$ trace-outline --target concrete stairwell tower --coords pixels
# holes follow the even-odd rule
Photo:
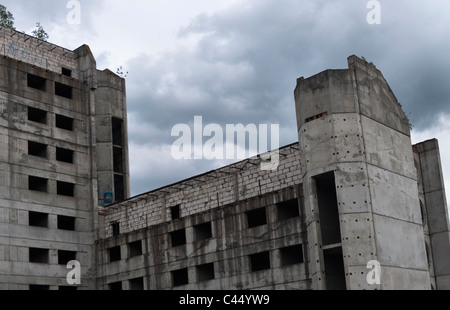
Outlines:
[[[410,137],[409,122],[395,96],[380,71],[370,64],[354,55],[348,58],[349,69],[327,70],[309,78],[299,78],[295,92],[296,109],[302,165],[309,252],[311,258],[309,264],[314,289],[430,289],[430,281],[418,191],[417,178]],[[374,265],[367,266],[372,260],[380,263],[380,282],[368,281],[368,276],[376,281]]]

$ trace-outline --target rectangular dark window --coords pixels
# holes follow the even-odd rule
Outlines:
[[[119,173],[121,173],[120,174],[124,172],[123,165],[123,148],[121,147],[113,147],[113,162],[114,172]]]
[[[270,269],[271,268],[270,261],[270,252],[266,251],[268,252],[255,253],[257,254],[250,255],[251,270],[253,272]]]
[[[139,256],[143,254],[142,249],[142,241],[138,240],[140,241],[133,242],[128,244],[129,250],[129,255],[130,257],[134,257]]]
[[[122,282],[117,282],[109,284],[109,289],[112,290],[122,290]]]
[[[76,252],[74,251],[68,251],[58,250],[58,264],[63,265],[67,265],[69,261],[76,260]]]
[[[48,228],[48,214],[45,213],[35,212],[30,211],[29,214],[29,226],[40,227]]]
[[[72,99],[73,97],[73,87],[63,84],[56,82],[55,83],[55,95],[63,97],[68,99]]]
[[[66,216],[58,215],[57,218],[57,228],[61,230],[74,231],[75,231],[75,217]]]
[[[138,278],[129,280],[129,286],[130,290],[136,291],[139,290],[144,290],[144,279],[142,277]]]
[[[206,240],[212,238],[212,229],[211,222],[209,222],[207,223],[201,224],[194,226],[195,238],[196,241]]]
[[[286,266],[296,264],[302,263],[304,262],[303,253],[303,249],[302,245],[297,245],[293,246],[287,247],[280,249],[281,263],[282,266]]]
[[[46,91],[46,79],[35,75],[29,74],[27,74],[27,85],[32,88],[43,91]]]
[[[29,107],[28,108],[28,120],[31,121],[43,124],[47,124],[47,112],[43,110],[35,108]]]
[[[197,265],[197,269],[198,281],[201,282],[215,279],[214,268],[214,263],[208,263],[210,264],[206,264],[198,266]]]
[[[74,151],[62,148],[58,148],[57,146],[56,151],[56,160],[59,161],[67,163],[73,164],[74,160],[73,161],[74,155]]]
[[[49,262],[49,251],[48,249],[30,248],[29,251],[29,262],[34,263],[43,263],[48,264]]]
[[[186,238],[185,229],[181,229],[181,230],[174,231],[170,233],[172,247],[175,247],[180,246],[186,244]]]
[[[113,236],[115,237],[120,235],[120,223],[118,222],[111,224]]]
[[[28,142],[28,154],[34,156],[43,158],[47,158],[47,145],[40,143],[29,141]]]
[[[47,192],[48,183],[48,179],[33,176],[29,176],[28,178],[28,182],[29,190],[41,192]]]
[[[186,285],[189,283],[188,278],[188,269],[186,268],[184,269],[182,269],[170,272],[172,273],[173,286],[175,287],[179,286]]]
[[[298,217],[300,216],[299,212],[298,199],[293,199],[291,200],[282,202],[278,204],[277,205],[278,220],[286,220],[292,218]]]
[[[57,181],[57,195],[65,196],[70,197],[74,197],[75,191],[75,184],[69,183],[67,182]]]
[[[180,205],[176,205],[176,206],[171,207],[171,216],[172,220],[175,220],[180,218]]]
[[[63,73],[61,74],[69,77],[72,77],[72,70],[62,67],[61,73]]]
[[[247,218],[248,228],[251,228],[267,224],[266,211],[265,207],[261,208],[246,212]]]
[[[113,145],[119,146],[123,146],[123,120],[115,118],[112,118],[112,131],[113,141]]]
[[[115,194],[114,192],[115,200],[116,202],[120,202],[124,200],[125,198],[125,191],[124,176],[120,174],[115,174],[114,177],[114,182]]]
[[[55,115],[55,126],[58,128],[70,131],[74,131],[73,130],[74,119],[72,118],[60,115]]]
[[[121,251],[120,246],[118,246],[108,249],[109,257],[109,262],[112,262],[121,260]]]

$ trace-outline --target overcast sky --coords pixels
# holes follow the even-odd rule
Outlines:
[[[450,0],[419,1],[399,0],[381,0],[381,25],[367,23],[368,0],[139,0],[81,0],[81,23],[73,26],[67,22],[67,0],[42,0],[36,1],[12,0],[0,2],[14,15],[16,28],[30,34],[37,21],[41,23],[50,36],[49,42],[71,49],[87,43],[93,52],[99,69],[109,68],[114,72],[120,65],[127,73],[127,95],[132,195],[136,195],[223,166],[226,161],[188,160],[176,161],[171,155],[171,145],[177,139],[171,136],[171,128],[178,123],[192,124],[195,115],[202,115],[204,124],[280,124],[280,144],[285,145],[297,141],[295,110],[293,92],[298,76],[308,77],[327,69],[347,69],[347,57],[354,54],[370,60],[380,69],[415,126],[412,132],[412,143],[432,138],[439,140],[448,198],[450,190],[450,91],[449,83],[450,63]]]

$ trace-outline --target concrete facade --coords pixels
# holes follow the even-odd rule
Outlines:
[[[76,289],[125,290],[216,289],[220,290],[281,289],[307,290],[312,289],[450,289],[450,233],[438,144],[435,139],[411,146],[408,120],[380,71],[356,56],[348,57],[348,69],[325,71],[306,79],[299,77],[294,94],[298,128],[299,142],[279,148],[279,167],[274,170],[261,170],[265,156],[258,156],[130,198],[125,81],[108,70],[99,71],[88,45],[71,51],[8,29],[0,29],[0,158],[0,289],[67,289],[67,261],[75,259],[81,263],[81,283]],[[367,266],[370,261],[378,261],[381,267],[380,283],[371,284],[367,279],[372,270]]]

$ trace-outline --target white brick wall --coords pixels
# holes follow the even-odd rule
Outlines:
[[[120,225],[120,233],[126,233],[162,223],[171,220],[170,208],[177,205],[181,205],[181,217],[185,217],[235,202],[239,200],[251,198],[301,183],[300,155],[297,143],[280,149],[280,163],[276,171],[261,171],[260,166],[260,160],[255,157],[189,180],[182,181],[176,184],[150,193],[135,197],[129,200],[104,210],[105,216],[105,238],[112,237],[112,230],[111,223],[119,221]],[[237,192],[240,197],[235,197]]]

